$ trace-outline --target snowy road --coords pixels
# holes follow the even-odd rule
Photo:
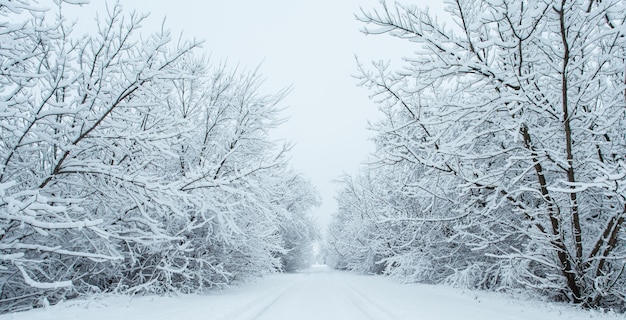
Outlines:
[[[331,272],[328,268],[319,266],[312,268],[306,272],[291,285],[277,295],[253,315],[243,315],[237,319],[254,319],[263,320],[286,319],[370,319],[374,320],[401,319],[403,318],[391,310],[379,305],[372,299],[356,288],[350,282],[355,279],[347,276],[343,273]]]
[[[468,292],[440,286],[416,285],[403,285],[382,277],[359,275],[331,270],[324,266],[315,266],[306,271],[290,274],[275,275],[208,295],[183,295],[172,297],[103,297],[71,301],[52,307],[16,314],[0,316],[0,320],[65,320],[80,319],[103,320],[107,319],[150,320],[254,320],[302,320],[307,319],[336,320],[389,320],[393,319],[422,320],[475,320],[600,319],[625,319],[621,316],[582,311],[566,306],[533,301],[517,301],[498,294]]]

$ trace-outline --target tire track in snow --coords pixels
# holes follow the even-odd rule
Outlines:
[[[361,291],[342,279],[341,282],[347,296],[351,303],[369,319],[374,320],[400,320],[405,319],[392,311],[388,308],[381,305],[373,299]]]
[[[304,274],[295,281],[276,293],[272,293],[273,291],[264,292],[257,298],[245,303],[238,308],[220,316],[216,320],[252,320],[257,318],[260,316],[270,308],[286,294],[294,289],[310,275],[308,274]]]
[[[269,302],[263,305],[263,307],[259,310],[254,312],[254,315],[245,319],[256,319],[261,316],[266,312],[272,307],[288,292],[292,291],[296,286],[296,284],[290,286],[285,290],[281,292],[277,295]]]
[[[259,293],[254,298],[244,302],[216,319],[228,320],[281,319],[296,319],[300,317],[308,319],[340,319],[399,320],[407,318],[398,315],[387,307],[348,282],[341,273],[320,272],[316,273],[306,273],[281,287],[274,287]],[[298,312],[305,312],[298,316]]]

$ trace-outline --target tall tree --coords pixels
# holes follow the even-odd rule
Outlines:
[[[28,297],[32,300],[59,299],[58,295],[91,289],[78,285],[85,282],[94,287],[103,287],[105,282],[115,282],[114,274],[98,275],[107,262],[118,263],[123,259],[123,252],[115,245],[116,241],[166,241],[172,239],[156,221],[165,218],[171,210],[169,203],[153,201],[173,196],[164,186],[168,183],[157,175],[169,137],[167,131],[177,124],[167,113],[156,112],[159,93],[167,89],[166,78],[179,77],[183,74],[171,67],[172,63],[192,50],[197,45],[189,42],[171,51],[168,45],[169,34],[163,32],[141,40],[135,34],[144,16],[137,15],[123,16],[117,6],[110,11],[108,18],[99,24],[99,32],[92,36],[72,40],[70,29],[59,15],[55,16],[29,3],[9,1],[0,6],[4,18],[2,33],[4,49],[1,56],[3,92],[2,103],[0,160],[2,164],[0,178],[3,187],[1,216],[3,228],[0,238],[2,253],[2,300],[19,301],[19,297]],[[29,294],[32,290],[49,291],[50,295],[41,296]]]
[[[372,69],[361,67],[362,84],[372,90],[386,116],[376,127],[381,137],[377,152],[383,165],[412,167],[416,176],[406,195],[431,200],[432,210],[447,221],[457,217],[450,239],[461,243],[477,254],[465,255],[467,268],[477,268],[472,283],[490,283],[489,287],[498,288],[513,274],[520,284],[558,298],[587,306],[622,305],[625,298],[623,267],[624,246],[622,229],[626,207],[624,155],[625,69],[624,3],[620,1],[514,1],[454,0],[447,6],[456,24],[449,27],[439,24],[436,18],[412,6],[382,4],[379,9],[362,12],[359,16],[368,34],[388,34],[414,43],[420,48],[414,56],[406,59],[401,70],[392,71],[388,64],[378,63]],[[404,209],[417,215],[412,221],[426,221],[425,211],[409,206]],[[497,267],[483,261],[494,258],[498,261]]]

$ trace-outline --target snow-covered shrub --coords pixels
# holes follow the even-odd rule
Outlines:
[[[234,279],[284,269],[280,256],[300,247],[305,248],[314,237],[307,209],[316,203],[297,197],[314,193],[309,183],[302,179],[297,189],[285,188],[284,198],[277,198],[275,187],[302,178],[287,169],[286,154],[288,148],[270,140],[267,133],[281,122],[278,105],[287,91],[264,95],[259,91],[263,80],[257,70],[233,69],[198,57],[196,42],[172,41],[167,30],[147,36],[137,33],[145,16],[134,14],[124,15],[118,5],[112,7],[94,35],[76,36],[61,16],[30,1],[0,1],[0,137],[0,312],[19,310],[95,292],[160,293],[171,291],[191,292],[229,283]],[[291,220],[298,228],[284,229],[284,211],[298,215]],[[296,245],[284,243],[300,231],[305,232]],[[289,209],[300,205],[298,212]]]
[[[623,1],[518,1],[454,0],[447,5],[455,26],[447,27],[430,14],[413,6],[383,2],[378,9],[360,12],[359,17],[367,34],[386,34],[410,41],[416,46],[415,54],[405,59],[401,68],[394,70],[387,62],[376,63],[370,68],[359,64],[361,84],[370,90],[382,113],[381,120],[374,124],[376,152],[366,171],[380,188],[360,201],[373,204],[368,211],[361,210],[363,228],[385,229],[391,238],[370,238],[366,245],[384,253],[386,262],[409,251],[420,257],[423,248],[435,254],[423,256],[436,266],[450,265],[450,270],[440,269],[449,283],[498,290],[511,285],[511,266],[521,285],[550,297],[590,307],[625,307],[623,259],[625,253],[623,228],[626,217],[625,159],[626,97],[624,93],[626,39]],[[334,246],[351,241],[349,232],[335,232],[336,238],[330,240]],[[358,246],[344,246],[343,256],[352,257],[360,253]],[[421,259],[398,258],[396,263],[408,265],[413,262],[424,266]],[[340,206],[336,221],[345,221],[346,210]],[[398,229],[387,228],[379,221],[396,223]],[[431,223],[432,232],[419,226],[419,222]]]

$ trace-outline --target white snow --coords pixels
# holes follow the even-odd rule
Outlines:
[[[624,315],[582,310],[566,305],[527,300],[519,301],[505,295],[461,290],[442,286],[400,284],[384,277],[360,275],[332,270],[324,266],[314,266],[308,270],[296,273],[267,276],[259,280],[206,295],[183,295],[171,297],[146,296],[142,297],[131,297],[111,296],[69,301],[58,305],[26,312],[0,316],[1,320],[46,320],[59,319],[68,320],[79,319],[102,320],[115,319],[150,320],[173,319],[196,320],[223,319],[270,319],[274,320],[289,319],[339,319],[343,320],[358,319],[384,320],[388,319],[459,320],[495,320],[626,319]]]

